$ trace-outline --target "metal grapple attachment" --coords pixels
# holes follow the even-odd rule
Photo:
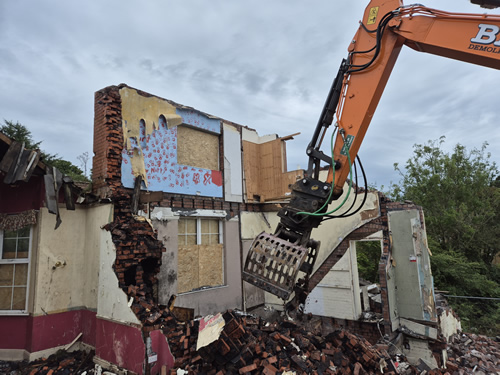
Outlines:
[[[262,231],[257,237],[251,245],[243,270],[243,279],[259,288],[286,300],[294,290],[299,271],[304,272],[306,281],[312,271],[319,247],[320,243],[311,239],[307,243],[307,247],[300,246],[278,237]]]

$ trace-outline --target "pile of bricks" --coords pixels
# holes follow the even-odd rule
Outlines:
[[[411,374],[434,375],[490,374],[498,373],[500,366],[500,356],[499,343],[484,336],[464,334],[454,336],[448,350],[448,360],[444,369],[430,369],[425,366],[412,366],[404,362],[404,357],[399,356],[400,364],[388,354],[386,344],[372,345],[365,339],[348,331],[338,329],[328,332],[327,327],[302,321],[295,322],[282,318],[272,324],[257,317],[229,311],[222,315],[226,324],[218,339],[209,345],[196,351],[198,335],[198,321],[183,323],[170,322],[169,326],[164,328],[176,364],[169,374],[176,375],[179,368],[190,374],[226,375],[261,374],[269,375],[280,374],[357,374]]]
[[[82,351],[68,352],[61,350],[47,358],[43,358],[32,362],[22,361],[24,362],[4,362],[0,361],[0,374],[19,375],[64,375],[75,374],[92,373],[94,369],[93,356],[94,358],[94,351],[86,352]]]
[[[473,334],[460,334],[452,337],[447,349],[448,359],[446,365],[450,372],[454,374],[465,374],[473,372],[476,374],[496,374],[500,372],[500,343],[485,336]]]
[[[287,320],[272,323],[268,323],[257,317],[241,315],[228,311],[223,315],[225,323],[224,329],[218,339],[209,345],[196,351],[198,329],[196,322],[190,322],[184,325],[183,330],[166,332],[172,352],[176,360],[172,375],[180,368],[191,374],[210,374],[214,375],[231,374],[263,374],[272,375],[292,371],[297,374],[365,374],[396,371],[391,361],[363,338],[342,330],[337,330],[323,337],[320,331],[308,330],[303,326]]]

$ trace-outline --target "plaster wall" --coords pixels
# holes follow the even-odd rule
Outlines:
[[[85,244],[87,233],[81,228],[86,228],[86,210],[78,208],[74,211],[60,209],[62,223],[59,228],[55,231],[56,216],[49,213],[46,208],[40,208],[37,239],[38,238],[36,257],[32,265],[36,265],[33,315],[39,315],[58,312],[85,307],[85,304],[89,298],[84,298],[84,290],[93,288],[95,280],[87,280],[86,269],[90,266],[87,262],[86,248]]]
[[[113,204],[106,204],[88,208],[87,210],[85,232],[86,232],[85,245],[85,278],[86,282],[83,292],[83,300],[85,306],[93,311],[97,311],[97,299],[99,279],[100,258],[101,246],[101,238],[105,231],[101,229],[104,225],[112,221],[113,211]]]
[[[119,283],[113,268],[116,257],[116,250],[112,240],[111,233],[102,228],[99,239],[100,249],[100,260],[99,267],[97,309],[97,318],[101,318],[108,320],[139,326],[141,324],[131,309],[128,305],[128,296],[118,287]],[[99,338],[99,330],[97,336]]]
[[[461,323],[459,319],[454,315],[451,309],[445,309],[439,316],[439,321],[440,333],[446,338],[447,342],[451,336],[457,333],[462,331]]]
[[[177,293],[177,278],[178,250],[178,217],[174,216],[170,216],[168,220],[152,220],[153,225],[158,234],[158,239],[164,243],[166,250],[162,255],[162,265],[158,277],[158,285],[159,303],[165,305],[167,304],[171,296]]]
[[[34,297],[33,312],[35,316],[50,313],[83,308],[95,311],[97,307],[97,297],[100,241],[101,231],[100,227],[109,221],[111,213],[111,205],[101,205],[96,207],[86,208],[77,207],[75,212],[60,208],[62,223],[58,229],[54,230],[56,217],[45,208],[40,209],[37,235],[35,236],[36,244],[32,266],[35,265],[34,278]]]

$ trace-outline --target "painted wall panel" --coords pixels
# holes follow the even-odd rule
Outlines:
[[[71,343],[80,333],[83,333],[83,319],[84,317],[81,310],[74,310],[61,313],[33,317],[33,322],[31,336],[31,345],[26,349],[30,352],[35,352]]]
[[[194,110],[176,108],[165,100],[154,97],[143,97],[134,90],[129,88],[122,88],[120,92],[122,99],[122,107],[123,127],[125,143],[122,153],[122,184],[128,188],[133,188],[135,177],[141,175],[148,190],[191,195],[223,197],[222,171],[200,168],[179,164],[177,157],[178,146],[177,141],[177,125],[184,123],[196,129],[204,130],[213,134],[220,134],[220,120],[212,119]],[[177,116],[174,121],[168,119]]]
[[[394,271],[396,290],[397,310],[401,318],[421,320],[436,320],[435,314],[430,263],[425,236],[420,219],[419,210],[389,211],[389,227],[392,237],[392,256],[394,260]]]
[[[225,198],[226,201],[237,202],[243,202],[243,190],[242,183],[243,185],[242,164],[241,143],[240,132],[233,126],[227,124],[223,124],[224,133],[223,137],[224,161],[224,176]]]
[[[29,320],[32,319],[28,316],[0,316],[0,349],[25,349],[27,344],[26,342],[27,338],[28,331],[30,328]],[[0,358],[3,360],[6,358]]]

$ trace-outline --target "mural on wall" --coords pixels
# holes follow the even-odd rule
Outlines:
[[[122,184],[128,188],[134,188],[134,181],[137,176],[142,175],[146,188],[150,191],[160,191],[172,193],[217,197],[223,197],[222,184],[222,174],[220,170],[207,169],[178,163],[178,125],[185,124],[192,128],[220,135],[220,120],[212,119],[194,110],[177,108],[166,101],[155,97],[146,97],[138,94],[135,90],[128,88],[122,88],[120,92],[122,100],[122,111],[124,139],[125,144],[122,153]]]

